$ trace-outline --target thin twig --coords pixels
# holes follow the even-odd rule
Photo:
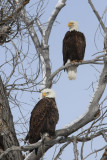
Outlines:
[[[96,16],[99,21],[99,22],[101,25],[104,32],[105,32],[105,28],[106,29],[104,24],[101,18],[95,8],[92,2],[90,1],[92,0],[88,0],[89,3],[92,9]]]

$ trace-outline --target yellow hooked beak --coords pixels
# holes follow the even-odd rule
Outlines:
[[[73,23],[69,22],[68,24],[68,28],[69,27],[73,26]]]
[[[43,92],[42,95],[42,97],[46,97],[46,92]]]

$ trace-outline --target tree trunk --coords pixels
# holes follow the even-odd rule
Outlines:
[[[13,118],[11,111],[9,106],[8,99],[6,96],[6,92],[5,88],[1,79],[1,76],[0,78],[0,153],[1,155],[2,151],[7,150],[5,149],[9,148],[14,145],[16,146],[20,146],[19,145],[16,135],[14,127]],[[9,152],[9,155],[8,153],[5,157],[4,156],[2,160],[23,160],[23,158],[21,152],[17,151],[12,151],[14,152]]]

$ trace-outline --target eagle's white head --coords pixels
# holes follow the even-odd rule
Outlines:
[[[69,30],[71,31],[76,30],[74,31],[79,31],[78,22],[74,21],[71,20],[68,24]]]
[[[42,93],[42,98],[46,98],[44,97],[51,98],[56,98],[56,93],[51,89],[47,88],[43,90]]]

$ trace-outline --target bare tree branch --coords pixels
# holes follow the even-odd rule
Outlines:
[[[74,137],[73,146],[74,153],[75,159],[73,160],[78,160],[78,156],[79,154],[77,148],[77,142],[76,137]]]
[[[106,148],[107,146],[107,145],[99,149],[94,151],[85,157],[84,160],[88,158],[89,156],[102,150]],[[106,160],[105,158],[104,160]]]
[[[86,112],[76,120],[69,125],[64,129],[57,131],[56,133],[57,137],[59,135],[68,135],[72,133],[78,129],[85,125],[96,118],[98,116],[99,116],[100,111],[99,110],[98,103],[105,89],[107,81],[107,56],[105,56],[104,59],[105,63],[104,61],[104,67],[101,73],[98,83],[98,85],[95,92],[93,97],[91,101],[90,102],[89,106]]]
[[[6,95],[6,91],[3,85],[1,78],[0,79],[0,127],[1,125],[0,130],[0,137],[2,137],[3,141],[4,142],[0,142],[3,144],[3,150],[8,148],[12,146],[13,145],[19,146],[18,140],[17,140],[15,131],[13,121],[13,119],[10,109]],[[10,160],[14,160],[14,157],[17,160],[21,159],[20,160],[24,159],[22,157],[22,156],[21,152],[13,152],[11,155],[11,153],[7,155],[6,156],[4,159],[5,160],[5,158],[9,160],[12,159]]]
[[[102,28],[104,32],[104,48],[106,54],[107,52],[107,28],[104,24],[101,18],[95,8],[92,2],[90,1],[92,0],[88,0],[88,1],[90,5],[98,20],[101,25]]]
[[[64,150],[71,142],[68,142],[64,144],[60,149],[60,150],[56,156],[54,160],[58,160]]]
[[[19,8],[16,8],[14,12],[6,17],[6,18],[1,21],[0,24],[1,25],[8,22],[13,20],[15,17],[21,10],[25,5],[29,3],[30,0],[25,0],[17,7]]]
[[[36,49],[40,58],[42,67],[43,83],[42,88],[46,88],[44,87],[50,88],[52,86],[52,82],[49,78],[51,74],[50,60],[49,55],[49,50],[48,41],[49,37],[52,27],[53,24],[59,12],[65,5],[66,0],[59,0],[53,12],[52,13],[48,22],[48,25],[46,29],[43,29],[41,26],[40,22],[38,20],[37,23],[39,25],[37,25],[39,29],[42,34],[42,39],[41,46],[39,40],[38,41],[38,37],[33,26],[34,25],[31,25],[28,27],[29,33],[34,43]],[[22,14],[25,24],[28,26],[29,23],[30,25],[30,20],[28,18],[25,9],[24,12]]]
[[[60,11],[66,5],[66,2],[67,0],[58,0],[58,3],[56,4],[56,6],[53,12],[52,13],[48,21],[48,26],[47,26],[47,29],[46,29],[44,37],[43,37],[43,43],[45,42],[46,43],[46,46],[48,44],[49,36],[50,36],[50,34],[53,24],[57,16],[59,14]],[[45,42],[46,41],[46,42]]]
[[[95,134],[89,135],[91,136],[83,137],[85,136],[81,137],[76,136],[68,137],[61,137],[51,140],[48,139],[44,141],[44,149],[47,149],[50,148],[53,144],[60,143],[58,144],[63,143],[68,142],[62,146],[58,154],[55,158],[57,159],[61,154],[66,146],[67,146],[76,139],[77,142],[86,142],[92,140],[92,139],[101,135],[103,135],[103,132],[107,132],[107,128],[106,130],[100,131]],[[3,156],[7,155],[8,153],[15,150],[16,152],[16,150],[18,151],[22,150],[20,151],[29,151],[29,150],[37,148],[41,146],[42,145],[42,141],[40,140],[39,142],[25,146],[18,146],[20,147],[16,146],[13,146],[5,151],[0,155],[0,159],[4,157]],[[25,159],[27,160],[31,158],[31,156],[34,157],[32,156],[36,157],[35,152],[31,152]]]
[[[89,3],[91,7],[97,18],[102,27],[102,28],[105,33],[105,29],[106,29],[104,24],[101,18],[95,8],[92,2],[90,1],[92,0],[88,0]]]
[[[63,128],[56,131],[56,136],[50,139],[43,141],[42,140],[34,144],[20,147],[17,140],[13,125],[11,128],[10,122],[7,121],[10,116],[6,115],[7,111],[3,113],[5,118],[0,118],[0,135],[1,137],[5,130],[5,134],[3,136],[3,140],[7,142],[9,138],[12,140],[11,144],[7,145],[0,155],[0,159],[5,159],[9,155],[13,156],[17,156],[18,160],[22,158],[20,151],[28,151],[35,148],[38,148],[38,153],[36,156],[34,151],[30,153],[26,156],[25,160],[39,160],[43,155],[46,151],[56,144],[63,144],[55,158],[55,160],[58,159],[66,147],[71,143],[73,144],[74,148],[74,152],[75,160],[78,160],[77,142],[82,142],[84,147],[84,142],[90,141],[96,137],[101,136],[103,140],[107,141],[107,128],[104,122],[106,115],[106,106],[103,106],[103,102],[99,104],[101,97],[104,92],[107,82],[107,54],[104,54],[95,58],[91,60],[83,61],[82,63],[68,64],[59,68],[51,74],[51,67],[49,53],[49,46],[48,42],[53,25],[57,17],[61,10],[66,4],[66,0],[58,0],[56,6],[51,14],[48,21],[47,26],[41,23],[40,19],[39,8],[40,3],[42,3],[42,8],[45,0],[38,2],[37,12],[36,16],[30,19],[30,15],[24,7],[25,5],[29,3],[29,0],[18,0],[12,2],[8,0],[9,4],[11,4],[14,9],[14,12],[9,12],[9,16],[6,16],[0,24],[7,23],[10,21],[15,20],[17,13],[21,15],[20,19],[22,24],[24,21],[24,27],[20,28],[20,33],[23,33],[22,36],[28,34],[31,38],[35,47],[35,51],[37,51],[36,58],[39,59],[39,69],[35,71],[28,77],[24,64],[24,60],[27,56],[28,53],[20,55],[21,51],[19,51],[15,45],[13,45],[16,52],[15,57],[10,48],[10,52],[12,57],[9,61],[6,56],[5,62],[0,67],[3,68],[5,64],[11,64],[12,68],[7,77],[6,73],[1,69],[2,74],[4,74],[6,87],[8,87],[7,91],[10,91],[4,95],[10,95],[11,100],[13,99],[14,104],[20,107],[17,100],[16,93],[15,94],[15,98],[12,97],[11,92],[17,91],[37,92],[41,90],[46,87],[50,88],[52,86],[54,77],[61,71],[67,68],[72,65],[97,64],[104,64],[104,67],[99,78],[98,85],[91,100],[86,112],[81,116],[70,124]],[[105,34],[104,41],[104,52],[107,53],[107,29],[104,24],[101,18],[95,8],[91,0],[88,1],[91,7],[99,21]],[[82,131],[74,137],[67,137],[90,122],[92,122],[92,124],[89,128],[84,131]],[[18,72],[21,76],[15,79],[14,73],[17,67],[18,69]],[[42,70],[42,80],[37,83],[35,82],[37,78],[40,74]],[[21,121],[23,119],[26,123],[25,117],[19,108],[22,118],[18,119]],[[38,85],[42,88],[38,90],[33,89]],[[82,148],[82,154],[81,159],[84,159],[83,154],[83,146]],[[32,61],[36,63],[34,59],[29,62],[29,67]],[[2,9],[0,15],[2,21]],[[6,118],[6,124],[2,121]],[[6,32],[11,29],[12,28],[7,28]],[[12,77],[14,77],[14,80],[11,82]],[[1,102],[0,106],[5,105]],[[40,34],[37,33],[37,27]],[[25,29],[25,33],[22,32],[24,28]],[[13,132],[10,132],[13,126]],[[18,68],[19,64],[22,67]],[[35,30],[35,23],[37,25]],[[3,125],[2,130],[1,127],[2,123]],[[26,128],[25,123],[23,126]],[[13,4],[16,4],[15,8]],[[28,47],[30,42],[28,41]],[[32,78],[35,74],[36,76]],[[13,139],[15,135],[15,140]],[[0,140],[2,139],[0,136]],[[87,155],[90,156],[91,154]],[[1,117],[1,111],[0,114]],[[22,50],[22,45],[21,48]],[[24,78],[24,83],[23,81]]]
[[[70,66],[76,65],[80,66],[78,65],[89,64],[104,64],[99,61],[103,61],[103,60],[99,58],[103,58],[105,55],[106,54],[99,56],[91,60],[81,61],[83,62],[77,62],[70,64],[66,64],[66,65],[59,68],[53,73],[52,74],[49,79],[52,79],[61,71],[68,68]]]

